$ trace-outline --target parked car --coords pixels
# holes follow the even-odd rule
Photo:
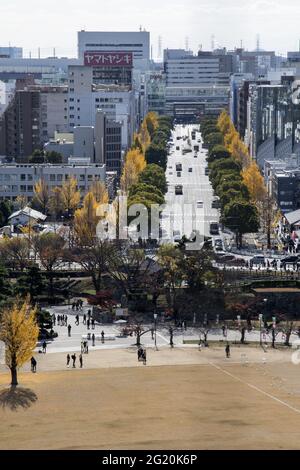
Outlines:
[[[211,222],[210,225],[210,234],[213,235],[219,235],[219,224],[216,222]]]
[[[216,260],[221,263],[226,263],[232,261],[236,259],[234,255],[228,254],[216,254]]]
[[[265,265],[265,260],[264,256],[258,255],[259,256],[255,256],[250,260],[250,264],[255,265]]]
[[[299,256],[295,255],[290,255],[292,256],[288,256],[282,259],[281,260],[281,267],[282,267],[288,264],[294,264],[298,262],[299,260]]]

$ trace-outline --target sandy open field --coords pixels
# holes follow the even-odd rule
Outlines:
[[[226,362],[223,349],[203,350],[150,351],[147,366],[138,363],[132,351],[101,351],[89,357],[86,370],[54,370],[60,362],[64,365],[63,357],[54,354],[43,359],[44,363],[37,375],[22,371],[19,377],[20,386],[15,393],[8,389],[9,375],[2,369],[0,373],[0,449],[213,449],[300,449],[300,366],[292,365],[289,352],[268,352],[266,364],[262,351],[246,351],[247,358],[238,350],[232,350],[232,358]]]

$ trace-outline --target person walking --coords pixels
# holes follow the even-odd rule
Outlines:
[[[83,367],[83,358],[81,353],[79,356],[80,369],[81,368]]]
[[[143,364],[146,365],[147,364],[146,349],[143,349],[143,355],[142,356],[143,360]]]
[[[42,345],[42,350],[44,354],[46,353],[47,345],[46,341],[44,341]]]
[[[92,329],[93,331],[95,328],[95,320],[93,317],[91,321]]]
[[[104,339],[105,335],[104,331],[102,329],[101,335],[101,339],[102,343],[104,343]]]
[[[76,354],[75,353],[71,356],[73,363],[73,368],[76,368]]]
[[[91,317],[91,311],[89,308],[88,313],[88,318],[90,321]]]
[[[54,313],[52,316],[52,321],[54,327],[56,324],[56,317]]]
[[[90,320],[88,317],[87,324],[87,329],[90,330]]]
[[[95,335],[93,332],[92,337],[92,346],[95,346]]]
[[[227,359],[228,358],[230,358],[230,346],[231,345],[227,344],[225,350]]]
[[[85,313],[83,316],[83,324],[86,325],[86,322],[87,318]]]
[[[68,328],[68,336],[71,337],[71,326],[69,323]]]
[[[70,354],[67,354],[67,367],[68,369],[70,365],[70,361],[71,359]]]
[[[151,328],[151,339],[154,340],[154,328]]]
[[[79,315],[77,314],[75,318],[76,319],[75,323],[78,327],[79,323]]]
[[[65,315],[65,326],[69,325],[68,324],[68,317],[69,316]]]
[[[57,323],[59,327],[60,325],[60,315],[58,315],[57,318]]]
[[[31,359],[31,370],[34,374],[36,371],[37,362],[36,359],[32,356]]]
[[[174,347],[173,338],[173,329],[171,326],[169,330],[170,336],[170,347],[172,348]]]

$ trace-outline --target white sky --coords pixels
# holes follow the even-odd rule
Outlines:
[[[90,0],[0,0],[0,45],[23,46],[27,57],[30,49],[33,56],[37,56],[38,47],[40,47],[42,56],[52,55],[53,47],[56,47],[56,55],[77,55],[77,30],[137,31],[140,25],[150,31],[154,57],[157,55],[158,43],[158,36],[162,35],[162,48],[184,48],[186,35],[188,36],[190,48],[196,51],[201,43],[204,49],[211,49],[211,36],[215,34],[215,46],[238,47],[242,39],[244,47],[250,50],[256,48],[256,37],[259,32],[261,48],[275,50],[283,55],[289,50],[298,50],[300,35],[300,0],[294,0]]]

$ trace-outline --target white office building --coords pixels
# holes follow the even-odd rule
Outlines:
[[[219,85],[224,86],[229,86],[229,78],[232,71],[231,60],[231,56],[221,55],[214,54],[210,52],[199,52],[197,56],[193,56],[190,51],[178,50],[164,50],[164,68],[166,76],[166,86],[200,86]]]
[[[20,195],[25,195],[30,201],[34,195],[34,186],[37,181],[44,179],[50,189],[61,185],[69,178],[73,176],[77,179],[79,188],[83,195],[87,193],[90,187],[95,180],[100,180],[105,182],[106,174],[106,169],[105,165],[89,164],[72,165],[66,164],[59,165],[41,164],[2,164],[0,167],[0,200],[9,199],[13,201]]]
[[[150,33],[146,31],[128,32],[105,32],[101,31],[95,32],[81,30],[83,31],[78,32],[78,58],[83,60],[85,52],[132,52],[133,56],[133,63],[135,68],[147,69],[149,67],[150,55]]]
[[[135,92],[131,89],[131,86],[96,84],[93,83],[93,68],[88,66],[71,66],[69,69],[69,101],[68,105],[69,125],[70,132],[74,127],[85,126],[90,126],[95,127],[95,120],[97,111],[102,109],[108,119],[120,122],[122,123],[122,149],[125,150],[131,146],[134,132],[137,130],[137,105],[135,96]]]

